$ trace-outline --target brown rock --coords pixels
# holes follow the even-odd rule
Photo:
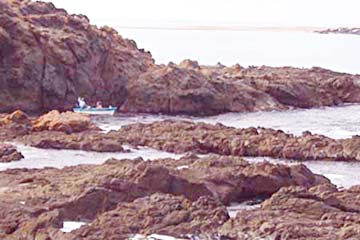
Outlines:
[[[126,88],[127,82],[146,70],[153,62],[150,54],[138,49],[134,41],[122,39],[115,30],[108,27],[98,28],[90,24],[89,20],[84,15],[71,15],[62,9],[58,9],[51,3],[15,0],[0,0],[0,55],[2,60],[0,66],[1,75],[0,110],[5,111],[20,109],[27,111],[33,111],[59,109],[71,109],[79,95],[83,96],[90,104],[100,100],[106,105],[119,105],[125,100],[127,92]]]
[[[358,191],[346,190],[338,191],[334,186],[328,185],[320,185],[309,189],[301,187],[293,187],[283,188],[262,204],[260,208],[249,210],[242,210],[237,214],[236,218],[228,221],[222,228],[221,234],[238,239],[252,239],[268,237],[276,239],[322,239],[326,240],[335,239],[356,239],[360,237],[359,232],[359,219],[360,203],[357,198]]]
[[[31,130],[31,121],[29,117],[23,112],[19,110],[16,111],[10,114],[5,114],[1,117],[0,118],[0,140],[3,141],[7,140],[11,140],[16,137],[28,134]]]
[[[154,233],[178,237],[186,237],[188,235],[203,235],[215,237],[219,227],[229,218],[225,207],[210,198],[202,197],[195,202],[191,202],[183,197],[163,194],[154,194],[150,196],[138,199],[131,203],[121,203],[113,210],[100,215],[91,225],[83,227],[72,233],[74,235],[73,239],[128,239],[130,235],[140,234],[149,235]]]
[[[40,132],[34,132],[29,135],[18,137],[17,140],[31,146],[39,148],[48,149],[61,149],[82,150],[86,151],[107,152],[129,152],[123,148],[124,143],[121,139],[113,138],[108,137],[106,134],[95,132],[89,132],[87,131],[79,133],[75,133],[71,134],[57,131],[42,131]]]
[[[7,115],[6,115],[1,119],[0,120],[0,124],[1,126],[5,126],[15,124],[31,125],[31,122],[28,116],[23,112],[19,110],[17,110],[12,113]]]
[[[42,131],[46,130],[55,131],[59,131],[69,133],[77,132],[81,132],[89,130],[99,130],[91,120],[89,116],[80,113],[70,112],[65,112],[61,113],[56,110],[52,111],[39,117],[32,122],[32,131]]]
[[[13,146],[9,144],[0,143],[0,162],[5,162],[18,161],[22,159],[23,157],[23,155],[19,152],[17,151],[16,147]]]
[[[90,239],[100,235],[109,237],[132,233],[142,233],[146,234],[155,233],[175,235],[190,233],[199,235],[204,234],[214,234],[228,217],[221,204],[226,204],[232,201],[240,201],[257,196],[270,195],[283,186],[299,185],[308,187],[321,183],[328,183],[326,179],[313,174],[308,170],[285,166],[267,163],[251,164],[239,158],[211,156],[200,159],[193,157],[189,157],[178,160],[166,159],[153,161],[133,160],[110,160],[101,165],[82,165],[60,169],[47,168],[40,170],[17,169],[0,172],[0,207],[5,210],[0,213],[0,238],[4,239],[11,238],[17,239],[23,237],[50,237],[65,239],[74,235],[61,234],[59,230],[62,221],[79,221],[92,222],[92,224],[75,232],[77,237],[85,236]],[[138,219],[143,219],[138,222],[133,222]],[[110,228],[116,224],[117,228]]]
[[[196,123],[184,121],[165,121],[149,124],[136,124],[125,126],[118,131],[109,133],[109,136],[120,139],[135,146],[146,146],[165,151],[176,153],[181,153],[192,152],[205,154],[206,153],[214,153],[222,155],[253,156],[267,156],[275,158],[280,158],[300,160],[356,161],[360,160],[359,154],[357,150],[360,146],[360,137],[355,137],[348,139],[336,140],[320,135],[314,135],[309,133],[297,137],[291,134],[287,134],[281,131],[263,128],[254,128],[238,129],[231,127],[227,127],[221,124],[213,125],[201,123]]]

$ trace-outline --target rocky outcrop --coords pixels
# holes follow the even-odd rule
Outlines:
[[[54,110],[37,118],[32,122],[32,131],[36,131],[35,132],[48,130],[53,131],[59,131],[69,133],[77,132],[81,132],[95,130],[100,130],[91,120],[89,116],[80,113],[70,112],[65,112],[61,113],[56,110]]]
[[[182,121],[168,121],[158,122],[150,124],[134,124],[123,127],[118,131],[111,132],[107,135],[118,138],[135,146],[146,146],[165,151],[176,153],[181,153],[192,152],[205,154],[212,153],[223,155],[250,156],[267,156],[275,158],[291,159],[304,161],[309,160],[350,161],[360,161],[360,156],[357,150],[360,145],[360,138],[355,136],[354,138],[337,140],[320,135],[304,132],[302,136],[295,136],[291,134],[284,133],[283,131],[263,128],[253,128],[237,129],[219,124],[215,125]]]
[[[16,0],[0,0],[0,56],[1,60],[0,67],[0,83],[1,87],[0,96],[0,111],[8,111],[18,109],[29,111],[34,111],[56,109],[71,109],[79,95],[85,97],[90,104],[100,99],[106,104],[119,105],[125,100],[127,93],[127,83],[154,64],[150,54],[138,49],[133,41],[123,39],[115,30],[108,27],[98,28],[91,24],[86,16],[80,15],[71,15],[62,9],[58,9],[51,3]]]
[[[1,116],[0,117],[0,141],[11,140],[17,137],[25,135],[30,133],[32,126],[31,127],[31,122],[30,118],[23,112],[18,110],[10,114],[5,114]]]
[[[282,110],[295,107],[300,108],[306,108],[337,105],[349,102],[360,102],[359,92],[360,94],[359,76],[337,73],[320,68],[302,69],[287,67],[280,68],[264,67],[255,67],[243,68],[238,65],[231,67],[220,67],[198,66],[196,62],[186,61],[179,65],[159,66],[153,68],[128,84],[129,95],[127,100],[122,107],[122,111],[178,114],[209,115],[224,112],[241,112],[275,110]]]
[[[200,197],[197,201],[192,202],[181,196],[177,196],[161,194],[154,194],[150,196],[138,199],[130,203],[120,203],[117,208],[101,215],[91,224],[73,232],[71,239],[129,239],[129,236],[137,234],[150,235],[154,233],[172,236],[175,237],[188,239],[191,235],[199,237],[206,237],[213,240],[217,235],[219,227],[227,221],[229,217],[225,207],[212,199],[207,197]],[[118,226],[116,231],[114,231],[114,226]]]
[[[261,239],[267,237],[273,239],[322,239],[326,240],[337,239],[357,239],[360,237],[359,224],[359,219],[360,203],[357,196],[359,195],[359,185],[346,190],[337,190],[333,185],[319,185],[309,189],[301,187],[293,187],[283,188],[262,204],[260,208],[249,210],[243,210],[239,211],[235,219],[229,220],[222,228],[221,233],[226,236],[236,239]]]
[[[48,149],[64,149],[79,150],[101,152],[125,152],[128,150],[124,150],[123,145],[127,143],[121,140],[123,139],[115,138],[111,137],[106,134],[97,132],[87,132],[75,133],[71,134],[58,131],[42,131],[40,132],[34,132],[28,135],[22,136],[17,138],[16,140],[31,146],[39,148]]]
[[[347,28],[341,27],[343,28],[328,29],[317,31],[315,31],[315,32],[323,34],[347,34],[360,35],[360,28]]]
[[[21,160],[23,157],[23,155],[19,152],[17,151],[16,147],[13,146],[9,144],[0,143],[0,163],[3,162],[9,162]]]
[[[58,236],[54,239],[72,239],[73,234],[63,234],[58,231],[64,221],[85,221],[93,224],[84,227],[75,232],[75,236],[90,239],[98,236],[115,237],[130,233],[172,233],[178,236],[185,233],[200,234],[213,234],[228,218],[223,205],[233,201],[241,201],[258,196],[269,196],[282,187],[294,185],[308,187],[328,182],[328,180],[312,173],[304,166],[289,166],[266,163],[251,164],[239,158],[211,156],[200,159],[190,156],[179,160],[165,159],[153,161],[133,160],[110,160],[101,165],[80,165],[59,170],[49,168],[40,170],[17,169],[0,172],[0,207],[5,210],[0,213],[0,239],[28,237]],[[116,224],[118,231],[113,231]]]
[[[68,110],[72,108],[78,96],[82,96],[91,104],[100,99],[105,105],[121,106],[121,112],[148,112],[155,113],[205,115],[231,111],[238,112],[266,110],[281,110],[295,107],[307,108],[360,102],[360,76],[333,72],[321,68],[304,69],[285,67],[280,68],[262,67],[254,67],[244,68],[238,65],[227,67],[222,65],[210,66],[201,66],[196,61],[186,60],[179,64],[155,65],[150,53],[138,48],[134,41],[123,39],[115,30],[108,27],[98,28],[90,23],[85,15],[71,15],[49,3],[18,0],[0,0],[0,29],[0,83],[2,87],[0,94],[0,111],[8,111],[18,109],[26,111]]]
[[[168,121],[157,122],[149,124],[135,124],[124,126],[120,130],[103,133],[96,131],[84,131],[79,133],[67,134],[62,132],[51,131],[33,132],[27,135],[17,137],[16,140],[24,144],[39,148],[52,149],[74,149],[103,152],[113,152],[122,151],[122,146],[131,144],[133,147],[144,146],[149,147],[159,150],[179,154],[191,152],[195,153],[204,154],[213,153],[221,155],[228,155],[258,157],[264,156],[276,158],[305,161],[310,160],[335,161],[360,161],[360,155],[358,150],[360,146],[360,137],[356,136],[346,139],[333,139],[322,135],[312,134],[309,132],[304,132],[300,137],[282,132],[284,131],[265,128],[248,128],[240,129],[229,127],[219,124],[215,125],[182,121]]]

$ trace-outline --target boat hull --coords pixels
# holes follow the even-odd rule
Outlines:
[[[79,113],[87,114],[92,115],[114,115],[117,109],[116,107],[112,107],[110,108],[73,108],[73,111]]]

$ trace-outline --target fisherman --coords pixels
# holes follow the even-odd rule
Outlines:
[[[87,105],[83,97],[78,97],[78,101],[77,99],[79,107],[82,108],[86,108],[87,106]]]
[[[97,109],[99,109],[103,108],[101,101],[97,101],[96,106]]]

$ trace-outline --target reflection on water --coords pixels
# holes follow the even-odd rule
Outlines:
[[[24,155],[24,159],[15,162],[5,163],[0,163],[0,170],[19,168],[40,168],[49,167],[62,168],[66,166],[72,166],[82,164],[101,164],[110,158],[123,159],[134,159],[140,157],[146,160],[151,160],[161,158],[173,158],[178,159],[183,155],[180,155],[163,152],[148,148],[131,149],[131,152],[127,153],[109,153],[89,152],[77,150],[62,150],[42,149],[15,144],[20,152]]]

